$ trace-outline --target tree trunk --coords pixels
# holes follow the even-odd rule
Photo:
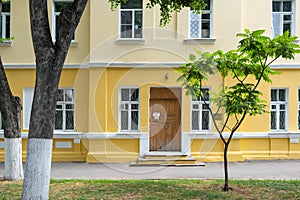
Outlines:
[[[225,175],[224,180],[224,184],[223,191],[229,191],[229,184],[228,169],[228,159],[227,154],[229,143],[226,143],[224,149],[223,158],[224,156],[224,177]]]
[[[22,155],[22,139],[20,138],[5,138],[5,156],[4,167],[5,171],[4,172],[4,179],[7,180],[19,180],[23,179],[23,174]]]
[[[2,62],[1,57],[0,58],[0,108],[3,125],[4,130],[5,146],[5,158],[4,163],[5,169],[4,178],[7,180],[18,180],[23,179],[22,154],[22,142],[21,137],[20,118],[21,102],[19,97],[13,97],[6,75]]]
[[[55,116],[56,100],[59,81],[62,69],[74,32],[79,22],[87,2],[87,0],[76,0],[68,7],[61,12],[59,17],[60,23],[55,44],[53,43],[50,31],[48,16],[47,0],[30,0],[29,3],[30,14],[31,32],[36,61],[36,78],[34,95],[29,128],[27,156],[23,188],[22,199],[48,199],[50,180],[52,149],[52,142]]]

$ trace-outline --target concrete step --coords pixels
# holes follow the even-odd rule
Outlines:
[[[205,166],[205,164],[203,163],[197,162],[196,158],[190,157],[186,154],[179,152],[150,152],[150,153],[145,155],[145,156],[140,158],[135,162],[130,163],[130,166],[179,166],[183,167],[188,166]]]

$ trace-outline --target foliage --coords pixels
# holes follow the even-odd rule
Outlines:
[[[149,0],[147,3],[147,8],[152,8],[157,5],[160,6],[160,17],[161,15],[160,24],[163,26],[167,24],[171,19],[172,13],[181,11],[184,7],[189,7],[196,12],[199,12],[204,9],[206,5],[203,0],[153,0]],[[129,0],[108,0],[111,4],[111,9],[114,10],[122,3],[125,3]]]
[[[236,50],[232,50],[225,52],[218,50],[212,53],[196,51],[198,58],[193,54],[189,56],[189,62],[179,67],[178,71],[182,74],[178,79],[186,89],[188,94],[196,98],[200,96],[204,100],[203,84],[214,74],[219,74],[222,79],[221,88],[218,92],[212,93],[211,101],[216,108],[217,112],[215,114],[210,106],[209,109],[213,123],[224,145],[224,162],[225,180],[224,191],[228,191],[228,162],[227,153],[229,145],[232,139],[233,135],[240,126],[247,115],[253,116],[267,112],[265,102],[262,98],[262,93],[258,87],[262,81],[271,83],[271,75],[279,73],[271,69],[270,65],[276,60],[280,58],[287,59],[294,59],[295,54],[300,53],[300,47],[296,42],[297,37],[291,36],[286,31],[283,35],[279,35],[272,39],[263,35],[264,30],[258,30],[251,32],[247,30],[243,33],[237,34],[237,36],[242,38]],[[221,124],[217,124],[215,117],[223,109],[226,115]],[[228,139],[223,136],[224,130],[229,130],[230,133]],[[228,80],[229,84],[224,85],[224,80]],[[229,122],[233,122],[230,127]]]
[[[195,97],[199,96],[203,96],[202,90],[204,82],[208,80],[209,76],[216,73],[220,74],[223,80],[227,78],[235,81],[234,85],[222,85],[222,89],[216,93],[213,93],[211,101],[218,107],[224,107],[225,111],[228,116],[235,115],[241,115],[245,113],[252,115],[262,114],[266,112],[266,106],[265,101],[261,98],[262,94],[258,89],[258,85],[263,81],[271,83],[271,75],[279,73],[271,69],[270,65],[279,58],[290,59],[294,59],[294,55],[300,52],[300,47],[295,42],[297,38],[289,36],[288,31],[281,35],[277,36],[273,39],[263,35],[264,31],[262,30],[253,31],[253,33],[246,29],[244,33],[237,34],[241,39],[236,50],[231,50],[225,53],[219,49],[213,53],[196,51],[198,58],[193,53],[189,57],[189,62],[179,67],[178,71],[182,74],[178,79],[187,90],[187,94]]]
[[[49,199],[54,199],[137,199],[209,199],[213,200],[218,199],[296,199],[300,196],[299,180],[292,181],[270,180],[236,180],[232,181],[232,186],[235,190],[231,193],[224,193],[221,191],[222,183],[220,180],[52,180],[51,182]],[[20,189],[22,185],[22,181],[14,182],[0,181],[0,199],[21,199]]]

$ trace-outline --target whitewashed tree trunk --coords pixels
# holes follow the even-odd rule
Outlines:
[[[60,12],[59,23],[57,30],[56,41],[53,43],[49,25],[48,8],[48,0],[29,0],[29,4],[31,31],[32,40],[36,59],[36,76],[35,89],[31,113],[29,128],[26,167],[23,188],[22,199],[48,199],[50,180],[52,149],[52,142],[55,117],[56,102],[58,86],[62,70],[73,35],[82,15],[88,0],[74,0],[71,5],[67,7]]]
[[[38,199],[43,200],[48,199],[50,182],[51,161],[52,157],[52,139],[36,138],[30,138],[28,141],[28,146],[25,169],[26,169],[25,177],[23,185],[23,189],[22,200],[34,200]]]
[[[5,161],[4,166],[5,170],[4,179],[7,180],[19,180],[23,179],[23,175],[22,156],[22,138],[5,138]]]

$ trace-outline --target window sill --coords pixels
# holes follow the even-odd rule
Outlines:
[[[0,42],[0,47],[11,47],[12,45],[12,41],[11,40],[7,40],[7,41]]]
[[[142,45],[146,42],[145,41],[144,39],[118,39],[116,42],[116,44],[121,45]]]
[[[183,41],[187,44],[215,44],[216,38],[188,38]]]

